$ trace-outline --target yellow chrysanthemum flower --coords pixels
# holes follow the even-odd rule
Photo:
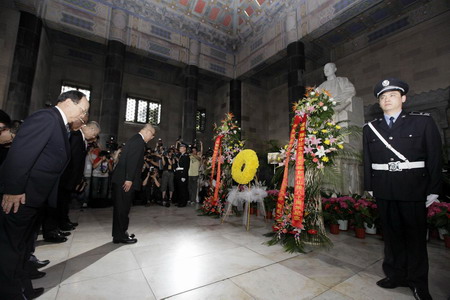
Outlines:
[[[341,126],[337,125],[334,127],[337,129],[341,129]]]
[[[323,133],[327,133],[329,131],[325,129],[322,129],[321,132]]]
[[[321,160],[325,162],[328,162],[329,160],[330,159],[326,156],[324,156],[324,158],[323,156]]]
[[[326,139],[324,142],[324,144],[329,145],[330,145],[330,140]]]
[[[344,147],[341,143],[340,145],[339,143],[338,148],[343,149]]]

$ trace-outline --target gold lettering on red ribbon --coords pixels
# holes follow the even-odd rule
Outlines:
[[[306,117],[301,117],[296,114],[290,134],[290,140],[286,154],[286,158],[284,166],[285,170],[284,171],[282,184],[279,192],[276,209],[276,218],[278,219],[282,216],[287,188],[289,168],[290,156],[296,138],[298,125],[300,124],[300,128],[298,134],[295,163],[294,200],[292,211],[292,226],[297,227],[302,227],[303,216],[304,212],[305,189],[304,158],[304,149],[306,133]]]
[[[212,167],[210,179],[211,185],[213,180],[215,173],[215,167],[217,159],[219,153],[219,149],[221,145],[221,140],[223,137],[223,135],[218,135],[215,141],[213,156],[212,159]]]
[[[306,117],[301,121],[300,126],[299,135],[297,143],[296,156],[296,162],[295,164],[296,174],[294,190],[294,201],[292,215],[292,226],[297,227],[297,228],[302,227],[302,223],[304,211],[305,190],[304,157],[304,149],[306,133]]]
[[[288,180],[288,173],[291,151],[296,138],[296,130],[298,125],[301,121],[302,118],[300,116],[296,115],[294,119],[294,120],[290,134],[290,138],[288,148],[286,151],[286,156],[284,166],[284,171],[282,183],[279,193],[277,201],[276,214],[276,219],[280,218],[282,216],[284,205],[285,199]]]

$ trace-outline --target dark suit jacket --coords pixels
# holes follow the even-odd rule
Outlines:
[[[66,168],[61,177],[60,184],[63,187],[68,190],[74,190],[77,185],[81,182],[83,175],[84,168],[86,155],[86,145],[83,137],[80,128],[80,130],[76,131],[72,131],[69,139],[71,158]]]
[[[138,190],[141,188],[141,175],[143,164],[144,164],[145,142],[140,134],[136,134],[127,141],[120,155],[119,161],[113,173],[112,178],[112,183],[115,183],[121,185],[126,181],[133,181],[133,189]]]
[[[410,114],[402,112],[390,130],[383,116],[371,122],[378,131],[392,147],[402,154],[411,162],[424,161],[425,167],[394,172],[377,170],[372,170],[371,163],[385,164],[396,161],[401,161],[393,152],[386,147],[370,128],[367,124],[363,130],[364,166],[364,176],[365,190],[373,192],[375,198],[390,200],[413,201],[425,201],[428,194],[439,194],[441,179],[441,138],[436,125],[429,115]]]
[[[33,207],[42,207],[47,201],[50,206],[56,207],[58,186],[60,177],[64,170],[70,158],[70,151],[68,138],[66,129],[61,115],[57,109],[54,107],[50,109],[39,110],[26,118],[14,140],[7,157],[0,169],[0,193],[17,195],[25,192],[26,198],[26,205]]]

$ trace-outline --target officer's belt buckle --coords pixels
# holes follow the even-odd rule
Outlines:
[[[402,171],[402,168],[400,166],[400,161],[395,161],[397,162],[389,162],[388,165],[388,171],[393,172]]]

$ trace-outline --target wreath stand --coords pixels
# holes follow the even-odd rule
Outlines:
[[[229,204],[224,215],[221,222],[223,224],[231,213],[233,206],[242,207],[244,204],[243,223],[248,232],[250,228],[250,207],[251,203],[257,203],[257,208],[261,213],[265,221],[266,211],[265,213],[264,199],[267,195],[267,192],[265,191],[265,187],[253,187],[253,188],[249,186],[242,191],[240,191],[239,187],[233,187],[230,191],[227,198],[226,202]]]

